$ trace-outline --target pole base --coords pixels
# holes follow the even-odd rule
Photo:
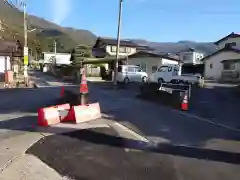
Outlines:
[[[85,105],[89,103],[88,100],[88,94],[79,94],[79,99],[78,100],[80,105]]]

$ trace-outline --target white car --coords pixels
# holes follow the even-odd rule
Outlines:
[[[198,84],[201,78],[201,77],[196,76],[192,75],[187,75],[181,74],[181,66],[179,65],[174,65],[170,64],[168,65],[164,65],[160,66],[158,70],[154,73],[152,75],[149,79],[150,79],[150,82],[157,83],[161,84],[161,83],[165,82],[166,83],[174,83],[187,84],[191,83],[192,84]]]
[[[119,82],[123,82],[127,84],[127,83],[132,82],[147,82],[148,78],[148,77],[147,73],[142,70],[139,66],[133,65],[119,65],[118,68],[117,81]]]

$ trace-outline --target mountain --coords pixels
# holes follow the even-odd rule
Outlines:
[[[210,54],[216,51],[217,49],[215,48],[217,48],[215,44],[210,42],[200,42],[188,41],[170,42],[152,42],[144,40],[138,39],[140,40],[135,39],[131,40],[136,43],[149,46],[155,49],[157,53],[174,53],[174,54],[188,49],[191,48],[192,48],[198,51],[202,52],[206,54]]]
[[[78,44],[93,45],[97,37],[91,32],[87,30],[78,30],[71,28],[66,27],[62,27],[46,20],[32,15],[28,15],[28,29],[36,28],[36,30],[32,32],[28,33],[28,45],[34,52],[36,44],[40,45],[42,51],[52,51],[54,42],[55,40],[57,43],[57,51],[60,52],[68,51],[74,47]],[[4,32],[0,32],[0,36],[7,40],[15,40],[19,39],[22,44],[24,40],[23,25],[23,13],[13,4],[10,1],[0,0],[0,19],[4,27]]]

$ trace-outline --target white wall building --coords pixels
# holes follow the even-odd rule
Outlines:
[[[136,65],[142,68],[148,75],[149,76],[157,70],[161,65],[170,64],[178,64],[182,61],[179,60],[168,56],[162,55],[157,54],[149,52],[140,51],[128,57],[128,62],[126,62],[130,65]]]
[[[68,65],[72,62],[70,60],[71,58],[71,54],[69,53],[56,53],[56,64],[59,65],[63,65],[61,64]],[[46,63],[52,63],[52,61],[55,57],[55,53],[53,52],[43,52],[43,62]]]
[[[227,36],[223,38],[216,42],[215,43],[218,47],[218,51],[210,55],[203,58],[204,68],[204,75],[206,79],[221,80],[229,80],[233,81],[236,80],[240,80],[240,34],[234,33],[232,33]]]
[[[180,59],[182,61],[184,62],[182,63],[189,64],[202,64],[202,61],[201,61],[204,57],[204,53],[196,51],[192,49],[188,49],[190,50],[184,51],[179,53]]]

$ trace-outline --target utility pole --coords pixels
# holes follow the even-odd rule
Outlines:
[[[119,0],[119,9],[118,24],[117,39],[117,43],[116,54],[116,58],[114,70],[114,85],[117,85],[117,80],[118,66],[119,56],[120,40],[120,33],[121,27],[122,11],[122,6],[123,0]]]
[[[57,51],[56,48],[57,44],[56,46],[56,40],[54,40],[54,51],[55,57],[56,59],[56,55]]]
[[[23,5],[24,21],[24,82],[27,87],[28,85],[28,74],[27,70],[28,62],[28,50],[27,35],[28,31],[27,33],[28,29],[27,31],[27,21],[26,6],[25,0],[22,0],[21,3],[22,7]]]

